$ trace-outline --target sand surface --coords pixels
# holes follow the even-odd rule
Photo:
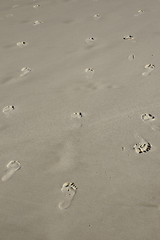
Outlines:
[[[159,26],[160,18],[160,0],[136,0],[34,0],[0,0],[0,54],[1,58],[0,71],[0,201],[0,240],[124,240],[160,240],[160,82],[159,72],[160,60],[160,30]]]

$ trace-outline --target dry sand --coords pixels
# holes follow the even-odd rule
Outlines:
[[[160,55],[160,37],[159,20],[160,0],[136,0],[36,0],[0,0],[0,54],[1,58],[0,71],[0,174],[1,178],[0,189],[0,240],[133,240],[160,240],[160,235],[160,119],[160,81],[159,77]]]

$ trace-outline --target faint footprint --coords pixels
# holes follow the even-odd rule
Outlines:
[[[23,67],[21,70],[22,74],[21,72],[20,77],[22,77],[26,75],[30,72],[31,72],[31,69],[28,67]]]
[[[144,12],[144,10],[138,10],[138,12],[133,16],[138,16],[143,14]]]
[[[17,46],[21,48],[27,46],[29,44],[27,42],[23,41],[21,42],[17,42]]]
[[[13,111],[14,109],[15,111],[15,107],[10,105],[5,107],[4,107],[2,111],[4,111],[2,112],[7,114]]]
[[[131,35],[127,35],[129,36],[124,36],[123,39],[126,40],[133,40],[135,38]]]
[[[90,79],[93,77],[94,73],[95,72],[93,68],[87,68],[85,69],[86,77]]]
[[[135,59],[135,55],[133,54],[132,54],[128,56],[128,60],[131,61],[133,61]]]
[[[61,189],[61,190],[64,195],[64,200],[59,203],[59,207],[61,210],[66,209],[69,207],[70,207],[71,204],[73,200],[76,193],[77,189],[76,185],[73,183],[68,182],[64,183]]]
[[[84,118],[84,113],[80,112],[73,112],[75,113],[71,114],[71,120],[73,120],[72,127],[79,128],[83,126],[82,121],[83,116]]]
[[[42,24],[44,22],[36,20],[33,24],[35,26]]]
[[[72,118],[78,118],[79,119],[83,117],[82,113],[80,112],[75,112],[72,114]]]
[[[149,64],[145,65],[145,67],[146,71],[142,73],[143,76],[147,76],[150,75],[153,70],[154,70],[155,66],[156,65],[150,64]]]
[[[19,161],[11,161],[7,164],[6,168],[7,167],[6,173],[2,176],[1,180],[4,182],[10,179],[15,173],[15,172],[21,168],[21,165]]]
[[[95,44],[96,39],[94,37],[90,37],[86,39],[85,40],[87,47],[93,47]]]
[[[155,117],[151,114],[146,113],[141,115],[141,119],[144,121],[151,121],[155,120]]]
[[[94,14],[94,16],[93,16],[95,20],[97,20],[101,18],[101,15],[99,14]]]
[[[33,8],[37,8],[41,6],[38,4],[35,5],[33,5]]]
[[[136,153],[145,153],[151,150],[151,144],[147,141],[142,138],[143,137],[138,136],[139,140],[139,143],[135,144],[133,148],[134,149]]]

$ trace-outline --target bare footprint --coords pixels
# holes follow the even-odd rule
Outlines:
[[[124,36],[123,39],[126,40],[133,40],[135,38],[131,35],[127,35],[129,36]]]
[[[70,207],[71,204],[73,200],[76,193],[77,189],[76,185],[73,183],[67,182],[65,183],[64,183],[61,189],[61,190],[64,195],[64,200],[59,203],[59,205],[58,205],[61,210],[66,209],[69,207]]]
[[[146,76],[150,75],[153,70],[154,70],[155,66],[156,65],[151,64],[146,64],[148,65],[145,65],[144,69],[145,67],[146,71],[142,73],[142,76]]]
[[[10,105],[5,107],[4,107],[2,111],[3,113],[7,114],[13,111],[14,109],[15,111],[15,106]]]
[[[97,20],[101,18],[101,16],[98,12],[97,14],[93,14],[95,15],[93,16],[95,20]]]
[[[135,152],[140,154],[141,153],[145,153],[151,150],[151,144],[147,141],[141,137],[140,136],[136,136],[139,138],[139,143],[135,144],[133,148],[135,151]]]
[[[35,5],[33,5],[33,8],[37,8],[41,6],[38,4]]]
[[[95,44],[96,39],[93,37],[87,37],[89,38],[85,39],[86,45],[88,47],[93,47]]]
[[[10,179],[16,172],[17,171],[21,168],[21,165],[19,161],[11,161],[7,164],[6,169],[7,167],[6,173],[2,176],[1,180],[4,182]]]
[[[20,77],[22,77],[26,75],[30,72],[31,72],[31,69],[28,67],[23,67],[21,70],[22,74],[21,72]]]
[[[135,59],[135,55],[134,54],[130,54],[128,57],[129,62],[130,61],[133,61]]]
[[[148,122],[155,120],[155,118],[152,114],[148,113],[150,114],[146,113],[141,115],[141,119],[144,121],[148,121],[146,122],[150,121]]]
[[[27,46],[29,44],[27,42],[23,41],[21,42],[17,42],[17,46],[21,48]]]
[[[138,12],[133,16],[138,16],[144,14],[144,10],[138,10]]]
[[[86,77],[90,79],[92,78],[95,72],[93,68],[90,67],[85,69]]]
[[[37,20],[35,21],[34,21],[33,25],[35,26],[39,25],[43,23],[42,21]]]

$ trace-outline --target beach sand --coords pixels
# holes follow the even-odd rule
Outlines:
[[[160,40],[159,19],[160,1],[139,0],[36,0],[1,0],[0,7],[0,54],[1,58],[0,71],[0,172],[1,179],[0,186],[0,240],[98,240],[160,240],[160,235],[160,117],[160,82],[159,77],[160,55],[159,44]]]

